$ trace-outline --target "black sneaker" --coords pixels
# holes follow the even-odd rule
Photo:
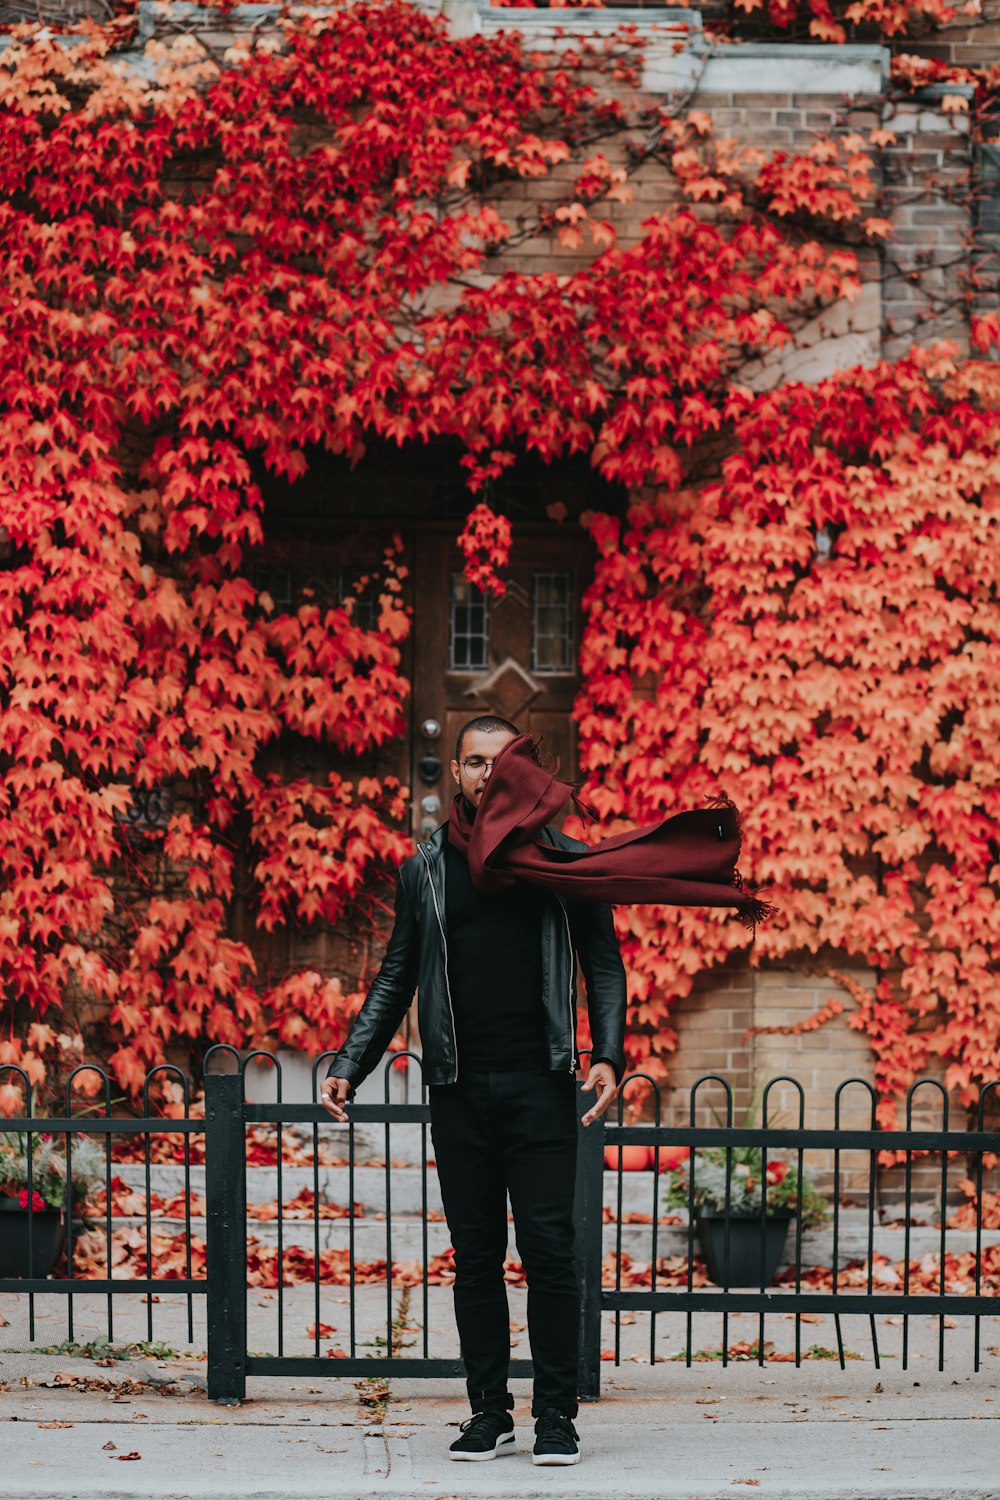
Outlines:
[[[533,1451],[533,1464],[538,1465],[574,1465],[580,1461],[579,1438],[572,1421],[568,1415],[555,1408],[547,1408],[537,1420],[535,1426],[536,1435]]]
[[[489,1460],[514,1451],[514,1424],[509,1412],[501,1410],[488,1410],[475,1414],[461,1424],[461,1436],[450,1446],[450,1459],[464,1461],[480,1461]]]

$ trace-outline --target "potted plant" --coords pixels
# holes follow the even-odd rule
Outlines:
[[[0,1136],[0,1277],[47,1277],[61,1252],[65,1238],[65,1204],[67,1196],[67,1160],[64,1146],[58,1145],[51,1136],[19,1133]],[[71,1160],[73,1204],[82,1208],[93,1187],[101,1180],[105,1160],[99,1147],[89,1140],[76,1139],[73,1144]],[[30,1190],[29,1185],[29,1148],[31,1152]]]
[[[694,1190],[695,1229],[710,1280],[736,1288],[766,1285],[773,1279],[783,1255],[790,1223],[798,1210],[800,1179],[796,1165],[769,1154],[765,1173],[762,1149],[758,1146],[699,1148],[694,1154]],[[801,1226],[805,1228],[824,1222],[829,1210],[828,1201],[803,1170],[801,1178]],[[667,1171],[665,1201],[672,1208],[687,1208],[691,1200],[690,1159],[679,1162]],[[728,1224],[728,1267],[726,1254]],[[727,1213],[727,1174],[729,1182]]]

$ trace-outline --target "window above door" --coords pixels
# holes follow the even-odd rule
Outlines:
[[[575,673],[573,628],[573,581],[570,572],[537,572],[532,575],[532,672],[537,673]]]
[[[573,675],[576,669],[574,654],[574,594],[572,573],[563,571],[544,571],[531,574],[531,622],[530,669],[533,673]],[[450,576],[449,645],[449,669],[454,672],[479,672],[487,670],[491,663],[491,602],[489,596],[468,581],[462,573],[455,571]],[[521,594],[527,605],[527,591],[522,589]]]
[[[490,597],[464,577],[462,572],[452,572],[450,580],[449,643],[449,666],[451,671],[458,672],[482,671],[488,668],[490,657]]]

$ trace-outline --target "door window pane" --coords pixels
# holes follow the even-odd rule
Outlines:
[[[290,612],[307,603],[316,604],[323,608],[350,602],[353,621],[365,632],[377,629],[379,610],[380,580],[376,569],[335,569],[330,572],[308,573],[303,569],[263,566],[252,570],[251,581],[258,590],[269,595],[277,612]]]
[[[377,629],[379,610],[379,596],[380,592],[378,580],[371,570],[363,573],[358,569],[340,569],[336,580],[337,602],[342,604],[352,600],[352,619],[360,629],[367,632]]]
[[[294,588],[291,570],[275,567],[259,567],[252,570],[250,580],[258,592],[268,593],[277,611],[286,612],[292,608],[294,596]]]
[[[566,673],[574,671],[573,648],[572,579],[568,572],[533,574],[533,601],[532,670],[541,673]]]
[[[486,669],[489,659],[489,598],[476,586],[470,583],[461,572],[451,573],[450,600],[449,654],[450,669],[459,672]]]

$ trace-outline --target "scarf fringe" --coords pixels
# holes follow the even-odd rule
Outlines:
[[[571,795],[571,800],[575,808],[581,817],[595,823],[598,821],[598,815],[595,809],[581,798],[578,791],[575,788]],[[586,786],[586,781],[582,781],[580,787]]]
[[[737,909],[740,922],[749,929],[755,939],[757,925],[775,916],[779,910],[776,906],[762,898],[761,891],[768,891],[769,887],[747,887],[738,869],[733,872],[732,884],[747,897]]]
[[[775,916],[780,908],[756,896],[752,896],[738,908],[739,921],[755,935],[757,925]]]
[[[760,888],[748,887],[738,869],[733,870],[732,885],[747,897],[738,908],[739,921],[755,936],[757,925],[777,915],[778,908],[770,902],[762,898],[761,890],[768,891],[768,887]],[[739,808],[726,793],[720,792],[708,800],[708,807],[713,808],[724,808],[732,812],[736,820],[737,835],[742,838],[742,821]]]

